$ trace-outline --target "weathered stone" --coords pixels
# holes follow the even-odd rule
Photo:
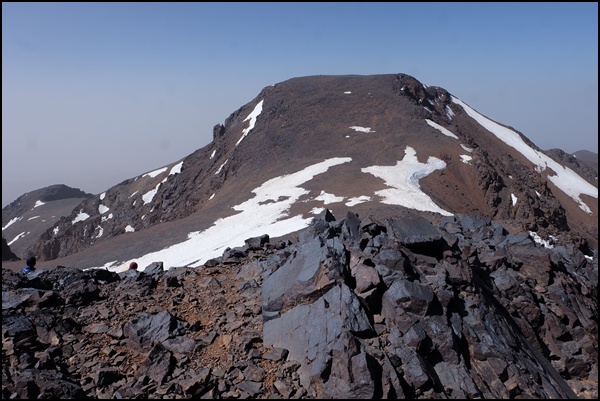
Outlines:
[[[580,250],[536,247],[527,235],[511,235],[484,220],[456,217],[437,227],[439,239],[427,224],[405,225],[423,237],[402,233],[408,244],[396,235],[404,226],[383,226],[373,222],[361,226],[356,215],[349,222],[335,221],[325,214],[316,225],[303,232],[304,241],[286,243],[279,248],[266,246],[212,267],[160,269],[152,274],[136,272],[122,274],[86,273],[67,268],[41,274],[30,280],[3,270],[3,393],[6,398],[126,398],[338,398],[558,398],[597,398],[597,291],[597,275],[576,254]],[[365,237],[371,244],[372,255],[360,250]],[[536,259],[545,264],[542,272],[533,271]],[[93,303],[83,299],[92,293]]]

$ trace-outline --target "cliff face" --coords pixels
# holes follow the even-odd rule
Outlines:
[[[246,239],[244,247],[228,248],[220,257],[210,259],[200,268],[169,266],[158,260],[139,271],[116,273],[101,269],[81,270],[60,266],[27,278],[3,269],[3,395],[10,398],[348,398],[597,398],[597,262],[574,247],[554,246],[528,235],[510,234],[499,224],[473,216],[448,216],[435,225],[413,212],[382,220],[362,219],[352,213],[338,221],[327,209],[294,239],[271,242],[268,235]]]

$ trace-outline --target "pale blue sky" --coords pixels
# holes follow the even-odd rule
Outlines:
[[[54,184],[64,184],[97,194],[124,180],[181,159],[212,141],[212,128],[255,97],[265,87],[298,76],[356,74],[360,75],[408,73],[429,86],[441,86],[485,116],[521,131],[542,149],[559,148],[569,152],[585,149],[598,153],[598,3],[137,3],[2,3],[2,207],[26,192]]]

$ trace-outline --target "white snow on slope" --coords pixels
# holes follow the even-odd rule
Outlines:
[[[430,156],[425,164],[419,162],[416,156],[415,150],[411,147],[406,147],[405,152],[405,157],[394,166],[372,166],[360,169],[361,171],[372,174],[384,180],[386,184],[392,188],[376,191],[375,194],[379,195],[383,198],[382,203],[399,205],[418,210],[436,212],[450,217],[452,214],[438,207],[426,194],[422,192],[419,184],[419,180],[424,177],[439,169],[443,169],[447,166],[442,160]]]
[[[353,206],[357,204],[363,203],[371,200],[371,198],[370,196],[362,195],[363,196],[353,197],[349,198],[345,205],[349,207]]]
[[[543,240],[536,232],[530,231],[529,230],[529,235],[533,238],[535,242],[539,244],[544,246],[546,248],[554,248],[553,242],[556,238],[554,236],[550,235],[551,240]]]
[[[83,209],[82,209],[72,222],[72,224],[74,224],[80,221],[83,221],[89,218],[90,216],[90,215],[84,212]]]
[[[168,180],[169,176],[177,174],[181,172],[183,161],[182,161],[172,167],[168,175],[159,183],[152,189],[145,193],[142,197],[143,201],[144,201],[144,205],[150,203],[153,199],[157,192],[160,187],[160,185]],[[155,177],[161,173],[167,170],[168,167],[165,167],[158,170],[156,170],[150,173],[144,174],[144,176],[148,175],[152,177]],[[130,196],[131,198],[135,193]]]
[[[352,159],[339,157],[325,160],[294,173],[274,178],[265,182],[254,190],[255,197],[234,207],[239,213],[216,221],[206,230],[189,233],[186,241],[133,259],[142,267],[157,261],[163,261],[166,267],[185,266],[200,267],[210,258],[221,256],[225,248],[230,247],[243,246],[246,239],[266,234],[272,237],[278,237],[305,228],[312,220],[313,216],[289,216],[289,209],[302,196],[311,192],[299,186],[311,180],[316,175],[324,173],[331,167],[348,162]],[[382,203],[399,205],[417,210],[434,212],[448,216],[453,215],[435,204],[432,199],[421,190],[419,180],[435,171],[447,167],[443,161],[434,157],[429,157],[426,163],[419,163],[414,148],[406,147],[404,158],[394,166],[368,166],[361,171],[383,179],[389,187],[375,193],[383,198]],[[536,164],[540,169],[550,167],[564,175],[570,174],[552,166],[552,160],[528,147],[524,143],[516,148],[521,152],[528,152],[526,148],[545,163]],[[132,260],[114,261],[100,267],[113,271],[124,271]],[[262,110],[262,101],[247,118],[251,122],[239,142],[246,136],[254,126],[257,117]],[[315,200],[319,200],[325,204],[344,199],[323,191]],[[371,197],[363,196],[349,199],[347,204],[369,201]],[[449,131],[444,133],[443,127],[428,122],[429,125],[439,130],[445,135],[458,138]],[[491,129],[498,129],[499,125],[492,122]],[[488,120],[480,116],[482,125]],[[315,213],[324,209],[314,208]],[[460,145],[467,151],[473,150]]]
[[[6,244],[9,246],[11,245],[19,239],[23,237],[25,237],[26,234],[27,233],[23,232],[19,234],[9,242]]]
[[[446,105],[445,109],[446,117],[451,121],[454,116],[454,114],[450,107]]]
[[[253,111],[243,120],[244,122],[250,120],[249,126],[246,128],[242,130],[243,135],[240,138],[236,143],[236,146],[243,140],[254,127],[256,122],[257,118],[260,114],[262,112],[263,100],[261,100],[255,107]]]
[[[321,201],[325,204],[335,203],[338,202],[342,202],[345,198],[337,196],[336,195],[330,194],[324,191],[321,191],[320,195],[313,199]]]
[[[548,171],[548,179],[561,190],[570,197],[576,201],[580,208],[590,215],[592,212],[579,196],[583,194],[598,198],[598,189],[584,179],[572,170],[561,165],[546,155],[532,148],[514,131],[498,124],[481,115],[457,98],[452,97],[453,102],[463,107],[468,115],[493,134],[508,145],[514,148],[536,166],[536,170],[540,172],[549,168],[554,171],[554,175]]]
[[[459,139],[457,136],[447,129],[432,121],[433,120],[426,119],[426,122],[432,127],[438,130],[443,134],[447,136],[451,137],[455,139]]]
[[[186,266],[197,267],[203,265],[208,259],[221,256],[226,247],[243,246],[246,239],[266,234],[272,237],[278,237],[307,227],[312,220],[313,216],[306,218],[299,216],[288,217],[289,208],[303,195],[311,192],[299,186],[312,179],[316,175],[326,172],[330,167],[351,161],[351,158],[332,158],[310,166],[298,172],[274,178],[267,181],[253,191],[257,196],[234,207],[239,213],[225,218],[219,219],[210,227],[204,231],[192,232],[188,235],[188,240],[170,247],[135,258],[140,267],[148,265],[156,261],[163,261],[167,267]],[[112,271],[124,271],[132,260],[113,263],[108,269]]]
[[[373,133],[376,131],[372,131],[370,127],[353,126],[349,127],[349,128],[354,130],[358,132]]]
[[[22,219],[22,217],[16,217],[7,222],[7,223],[3,228],[2,226],[2,231],[9,227],[11,225]]]
[[[144,202],[144,205],[150,203],[153,199],[162,183],[163,182],[159,183],[154,187],[154,188],[143,195],[142,198]]]
[[[172,167],[169,173],[169,176],[172,175],[176,174],[181,173],[183,162],[182,160],[181,162],[180,162]]]
[[[299,186],[311,180],[314,176],[326,172],[330,167],[349,162],[351,158],[343,158],[337,157],[309,166],[298,172],[270,179],[254,190],[255,197],[234,207],[240,213],[215,221],[213,225],[205,230],[188,234],[188,240],[154,252],[126,261],[115,261],[97,268],[107,268],[112,271],[124,271],[133,259],[141,266],[147,266],[156,261],[162,261],[168,267],[181,266],[200,267],[209,259],[221,256],[226,247],[243,246],[246,239],[266,234],[272,237],[279,237],[302,229],[308,226],[312,220],[312,216],[289,216],[289,209],[302,196],[311,192]],[[436,212],[445,215],[453,215],[438,207],[420,188],[419,180],[436,170],[445,168],[445,163],[441,160],[430,156],[426,164],[418,162],[415,150],[408,146],[405,151],[405,157],[394,166],[372,166],[362,169],[363,172],[372,174],[383,179],[390,188],[375,192],[383,198],[384,203],[395,204],[419,210]],[[344,199],[323,191],[316,199],[326,203]],[[358,203],[370,200],[369,196],[352,197],[349,203]]]
[[[228,161],[228,159],[226,159],[219,167],[215,173],[214,175],[218,175],[221,171]]]
[[[167,167],[163,167],[163,168],[158,169],[148,173],[143,174],[142,177],[148,176],[152,178],[153,178],[167,170]]]

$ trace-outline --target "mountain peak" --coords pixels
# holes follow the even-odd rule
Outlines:
[[[426,86],[407,74],[297,77],[269,87],[213,128],[213,141],[183,158],[117,184],[98,195],[65,199],[50,190],[27,196],[28,209],[16,217],[14,207],[3,211],[3,235],[19,257],[37,255],[39,269],[31,277],[14,273],[21,261],[3,263],[7,319],[3,347],[8,353],[2,390],[12,398],[142,397],[282,398],[577,398],[597,398],[597,311],[598,227],[597,176],[576,157],[557,150],[542,151],[521,133],[489,118],[441,88]],[[65,213],[55,213],[68,199],[77,199]],[[35,224],[42,232],[32,232],[26,224]],[[133,260],[141,269],[126,270]]]
[[[588,216],[597,214],[597,184],[581,165],[564,163],[552,153],[546,154],[520,132],[487,118],[442,88],[427,86],[407,74],[299,76],[264,88],[254,99],[231,114],[224,123],[215,125],[212,142],[178,161],[125,181],[96,196],[84,200],[72,213],[50,228],[32,244],[31,251],[46,260],[65,257],[125,235],[135,244],[122,254],[108,252],[93,267],[117,260],[115,267],[129,259],[173,245],[173,240],[182,241],[191,232],[224,239],[220,244],[207,243],[214,255],[223,251],[229,235],[230,246],[242,245],[243,238],[269,231],[272,236],[287,235],[303,228],[325,207],[337,214],[353,213],[380,218],[401,213],[403,209],[420,211],[431,220],[456,214],[472,214],[504,222],[516,229],[573,239],[593,249],[597,248],[597,223]],[[176,222],[182,233],[146,245],[144,238],[161,231],[160,225]],[[177,265],[200,265],[208,256],[177,259]],[[234,236],[240,226],[247,230]],[[236,228],[228,231],[226,223]]]

